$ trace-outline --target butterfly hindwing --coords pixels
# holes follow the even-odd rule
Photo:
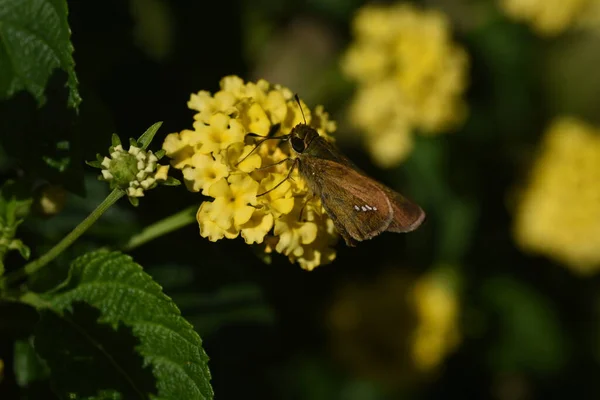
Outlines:
[[[391,189],[381,184],[379,184],[381,188],[386,194],[391,203],[393,212],[393,218],[386,231],[402,233],[412,231],[419,227],[425,218],[425,213],[418,205]]]
[[[392,204],[381,185],[374,180],[337,162],[307,155],[299,163],[299,171],[305,178],[314,194],[319,196],[326,211],[333,221],[337,229],[349,245],[353,246],[354,242],[369,239],[387,230],[394,217]]]

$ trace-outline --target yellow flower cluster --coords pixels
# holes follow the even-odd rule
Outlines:
[[[442,275],[430,274],[419,278],[415,284],[411,293],[413,304],[415,305],[418,322],[412,340],[412,355],[416,368],[421,371],[431,371],[437,367],[448,353],[456,348],[460,341],[460,335],[458,325],[459,304],[456,294],[447,282],[441,280]]]
[[[545,136],[537,159],[531,171],[529,183],[520,196],[516,214],[514,229],[516,241],[525,250],[546,255],[565,264],[578,273],[589,274],[597,271],[600,267],[600,131],[576,119],[565,117],[557,120],[552,124]]]
[[[513,19],[529,23],[538,34],[546,36],[556,35],[575,25],[585,25],[594,20],[598,20],[600,1],[594,0],[500,0],[500,4],[505,13]]]
[[[466,85],[466,74],[468,66],[467,52],[453,42],[448,20],[441,12],[421,10],[407,3],[389,6],[368,5],[358,10],[353,23],[355,40],[342,59],[342,68],[346,75],[358,83],[357,92],[351,106],[350,114],[353,124],[366,133],[370,152],[375,161],[382,167],[390,167],[398,164],[411,152],[413,140],[412,133],[415,129],[426,134],[432,134],[456,127],[466,116],[466,106],[462,98]]]
[[[394,269],[383,274],[371,283],[359,282],[345,285],[337,293],[328,314],[333,351],[342,363],[353,369],[359,374],[394,385],[418,381],[429,376],[439,368],[447,355],[456,349],[460,341],[458,322],[459,314],[459,298],[451,283],[437,269],[422,276],[416,276]]]
[[[278,140],[266,140],[257,147],[260,137],[287,135],[295,125],[304,121],[303,112],[307,122],[326,138],[336,129],[335,125],[319,105],[313,112],[301,102],[302,108],[296,103],[290,90],[278,85],[272,85],[264,80],[246,83],[236,75],[221,79],[219,92],[212,94],[204,90],[192,95],[187,107],[195,111],[193,129],[170,134],[166,138],[163,147],[173,167],[181,170],[188,190],[214,198],[201,204],[197,214],[201,236],[213,241],[241,236],[249,244],[262,244],[266,253],[274,251],[285,255],[305,269],[310,270],[319,265],[331,262],[335,257],[334,245],[338,237],[332,221],[325,212],[318,198],[310,194],[306,183],[295,168],[289,180],[287,177],[291,167],[289,146]]]

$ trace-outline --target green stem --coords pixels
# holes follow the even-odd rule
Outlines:
[[[129,251],[161,236],[186,226],[196,221],[196,213],[199,206],[195,205],[187,208],[177,213],[167,217],[147,227],[138,234],[132,236],[126,244],[122,248],[123,251]]]
[[[76,227],[56,245],[46,253],[39,258],[25,265],[23,269],[18,270],[10,274],[7,274],[5,278],[6,283],[10,283],[33,274],[53,260],[61,253],[77,240],[86,230],[90,228],[97,219],[109,208],[126,193],[120,189],[114,189],[93,212],[89,215]]]

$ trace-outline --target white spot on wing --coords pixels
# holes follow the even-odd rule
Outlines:
[[[366,204],[361,206],[355,205],[353,206],[356,211],[365,211],[363,212],[370,211],[377,211],[377,207],[366,205],[368,204]]]

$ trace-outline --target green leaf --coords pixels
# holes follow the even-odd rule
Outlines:
[[[138,141],[132,138],[129,138],[129,146],[132,147],[141,147],[140,143],[138,143]]]
[[[86,366],[97,368],[94,375],[112,377],[113,386],[93,386],[96,392],[94,396],[102,389],[110,389],[124,395],[133,392],[147,396],[150,390],[145,378],[145,372],[140,368],[132,369],[130,360],[123,358],[135,351],[143,360],[143,365],[150,368],[155,379],[157,398],[166,399],[212,399],[213,393],[210,384],[210,373],[207,366],[208,359],[202,347],[201,339],[190,324],[184,319],[174,302],[162,292],[161,287],[128,256],[117,252],[93,252],[80,257],[71,264],[68,279],[53,291],[45,294],[35,304],[52,311],[45,312],[36,335],[36,348],[49,364],[53,380],[63,383],[63,389],[68,393],[79,379],[84,379]],[[129,354],[121,349],[118,344],[130,337],[138,341],[137,345],[130,344]],[[68,362],[79,362],[79,368],[62,368]]]
[[[22,223],[28,214],[31,207],[32,201],[27,185],[22,183],[17,183],[13,181],[9,181],[4,184],[0,190],[0,276],[4,275],[4,258],[7,253],[12,250],[18,250],[25,260],[29,258],[29,249],[22,241],[15,238],[18,226]]]
[[[102,168],[102,165],[101,161],[85,161],[86,164],[91,167],[96,168]]]
[[[17,340],[14,345],[14,361],[13,366],[16,382],[21,387],[26,387],[37,381],[48,379],[49,371],[47,365],[36,353],[32,344],[32,338],[25,340]]]
[[[56,396],[52,394],[49,384],[49,372],[43,361],[35,352],[33,348],[33,333],[36,325],[39,321],[39,313],[35,308],[21,302],[3,299],[0,303],[0,339],[2,356],[4,363],[4,380],[0,382],[0,396],[1,400],[8,399],[34,400],[35,399],[58,400]],[[15,385],[19,386],[18,393]]]
[[[13,239],[7,247],[11,250],[17,250],[24,259],[27,260],[29,259],[31,253],[29,247],[25,245],[22,241],[18,239]]]
[[[111,137],[111,142],[112,148],[114,148],[120,145],[121,145],[121,141],[119,137],[116,133],[113,133]]]
[[[32,94],[40,105],[45,102],[44,89],[53,71],[58,67],[68,73],[69,103],[70,108],[77,109],[81,99],[77,89],[77,80],[74,69],[73,47],[70,41],[70,29],[68,23],[68,8],[65,0],[0,0],[0,99],[9,98],[19,91],[25,90]]]
[[[177,179],[173,177],[168,177],[165,181],[161,182],[160,181],[161,185],[168,186],[176,186],[181,185],[181,182]]]
[[[16,224],[28,215],[32,204],[31,191],[28,183],[10,180],[5,182],[0,189],[0,223],[9,225]]]
[[[159,128],[160,128],[162,124],[162,120],[154,124],[150,127],[139,137],[137,141],[140,145],[142,149],[146,150],[152,141]]]
[[[166,152],[164,149],[161,149],[154,153],[154,154],[157,158],[159,160],[163,158],[165,156]]]

